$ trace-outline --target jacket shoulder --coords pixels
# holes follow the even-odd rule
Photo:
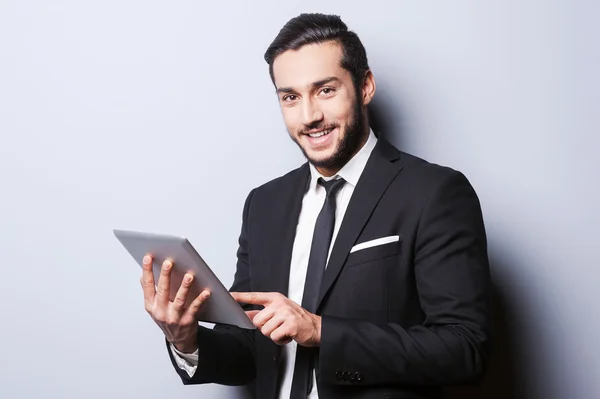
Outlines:
[[[285,174],[264,183],[252,189],[249,195],[253,200],[253,202],[261,203],[265,201],[269,203],[279,196],[282,192],[286,192],[300,184],[306,183],[306,179],[310,173],[308,163],[305,163],[297,168],[292,170]]]
[[[412,191],[416,191],[420,192],[424,195],[430,194],[444,186],[451,186],[457,184],[471,186],[470,182],[462,172],[449,166],[434,163],[422,158],[409,153],[400,151],[403,167],[402,176],[403,174],[404,185],[408,184]]]
[[[298,184],[298,182],[303,180],[303,177],[306,177],[309,172],[308,162],[299,167],[290,171],[285,174],[275,178],[258,186],[253,190],[256,192],[270,192],[279,190],[283,187],[287,187],[290,185]]]

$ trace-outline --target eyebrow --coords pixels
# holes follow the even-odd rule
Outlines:
[[[327,77],[327,78],[316,81],[309,85],[313,88],[313,89],[324,85],[328,83],[335,82],[340,82],[340,79],[336,77]],[[277,88],[276,92],[279,93],[294,93],[296,90],[291,87],[283,87],[281,88]]]

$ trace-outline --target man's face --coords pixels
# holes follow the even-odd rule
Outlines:
[[[297,50],[290,50],[283,53],[276,58],[273,65],[273,75],[284,120],[290,136],[299,146],[308,160],[326,175],[334,174],[354,155],[366,138],[365,123],[362,111],[362,97],[356,93],[350,72],[341,67],[342,48],[334,42],[306,45]]]

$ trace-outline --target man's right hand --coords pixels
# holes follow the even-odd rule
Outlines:
[[[201,306],[211,294],[206,289],[185,308],[185,305],[190,287],[194,277],[187,272],[173,301],[169,301],[172,264],[169,260],[163,262],[158,284],[155,284],[152,268],[152,258],[146,254],[143,260],[143,269],[141,283],[143,289],[145,306],[146,310],[163,332],[168,342],[172,343],[176,349],[184,353],[193,353],[198,347],[197,338],[198,324],[196,316]]]

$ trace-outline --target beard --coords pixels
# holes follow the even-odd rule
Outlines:
[[[315,130],[339,128],[339,137],[332,155],[326,158],[320,159],[315,159],[310,157],[302,146],[297,138],[291,134],[289,135],[298,146],[307,160],[314,166],[318,168],[333,169],[341,169],[351,158],[356,152],[362,140],[365,128],[365,120],[360,103],[357,98],[354,102],[352,113],[347,125],[343,131],[338,124],[328,124],[325,122],[316,123],[307,127],[306,130]]]

